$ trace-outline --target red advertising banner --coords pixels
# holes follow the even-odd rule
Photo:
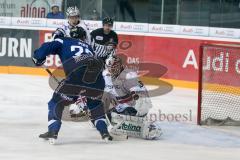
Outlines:
[[[160,64],[158,65],[152,65],[155,67],[150,68],[151,72],[156,72],[162,69],[164,65],[167,70],[162,77],[163,78],[179,80],[190,81],[194,82],[198,81],[198,77],[199,55],[200,45],[204,43],[216,43],[216,41],[212,41],[200,39],[179,38],[161,37],[148,36],[130,35],[124,35],[120,34],[119,37],[119,43],[117,53],[127,55],[127,64],[135,64],[144,63],[151,64],[149,63]],[[46,65],[49,67],[55,67],[60,65],[59,58],[51,56],[52,57],[48,57]],[[40,31],[40,44],[51,39],[51,31]],[[153,78],[160,78],[154,76],[158,74],[153,74]],[[230,43],[221,41],[220,43]]]
[[[197,81],[198,58],[199,52],[199,47],[202,42],[201,40],[194,40],[174,38],[170,38],[143,36],[119,35],[120,43],[118,47],[118,53],[123,53],[128,55],[128,59],[130,63],[136,61],[155,63],[159,64],[166,67],[168,69],[167,73],[163,75],[163,78],[192,81]],[[122,46],[127,46],[127,42],[132,45],[129,48]],[[154,68],[153,71],[159,69],[161,68]]]
[[[204,45],[202,48],[203,53],[201,57],[202,57],[202,82],[207,84],[209,83],[213,84],[217,84],[231,86],[235,86],[239,87],[240,85],[240,53],[240,46],[230,45],[220,45],[222,46],[216,45]]]

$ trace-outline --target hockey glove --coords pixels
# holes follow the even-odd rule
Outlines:
[[[61,28],[59,28],[54,32],[52,34],[53,39],[65,37],[65,31]]]
[[[45,63],[46,59],[43,59],[39,60],[33,57],[32,59],[33,63],[37,66],[41,66]]]

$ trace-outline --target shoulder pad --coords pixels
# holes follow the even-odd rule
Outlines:
[[[131,70],[127,69],[125,72],[126,79],[131,79],[138,78],[138,77],[137,73]]]
[[[59,42],[62,44],[63,44],[63,40],[61,38],[57,38],[53,40]]]

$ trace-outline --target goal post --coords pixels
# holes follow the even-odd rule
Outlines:
[[[199,63],[199,69],[198,92],[198,106],[197,123],[200,125],[240,125],[240,45],[226,44],[203,44],[200,46]]]

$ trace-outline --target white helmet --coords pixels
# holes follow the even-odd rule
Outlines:
[[[67,17],[76,16],[80,16],[80,12],[78,8],[75,6],[73,7],[68,7],[67,11],[66,12]]]

